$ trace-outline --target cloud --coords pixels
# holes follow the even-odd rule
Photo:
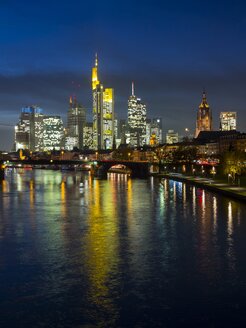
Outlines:
[[[121,70],[110,67],[109,71],[106,68],[99,70],[100,79],[105,87],[113,87],[115,91],[115,109],[119,118],[127,118],[127,100],[131,92],[131,81],[135,81],[135,93],[146,103],[149,117],[162,116],[164,124],[164,130],[173,129],[182,132],[185,126],[193,130],[195,125],[196,112],[201,99],[203,87],[207,90],[208,101],[212,109],[214,118],[214,129],[218,128],[219,112],[223,110],[237,110],[240,123],[239,127],[242,131],[246,130],[245,124],[246,120],[244,96],[246,85],[246,75],[244,71],[234,67],[229,67],[212,72],[200,71],[196,69],[175,71],[170,68],[163,69],[152,63],[146,63],[143,70],[139,65],[128,70],[124,66]],[[35,71],[16,76],[0,75],[0,90],[1,102],[0,106],[1,122],[16,124],[21,108],[26,105],[36,104],[43,108],[45,113],[60,115],[65,119],[67,111],[70,94],[76,94],[79,101],[87,108],[88,120],[91,120],[92,100],[90,78],[90,68],[82,74],[72,71],[68,72],[47,72]],[[6,128],[3,133],[6,134]]]

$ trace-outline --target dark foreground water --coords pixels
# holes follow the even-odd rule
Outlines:
[[[11,171],[0,187],[0,327],[188,327],[244,327],[246,323],[246,205],[183,183],[166,180],[163,186],[157,180],[132,180],[120,175],[112,175],[105,181],[91,180],[89,176],[81,172],[37,171]],[[84,190],[79,187],[82,178]]]

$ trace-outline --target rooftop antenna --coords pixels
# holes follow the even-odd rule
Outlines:
[[[134,82],[132,82],[132,96],[134,96]]]

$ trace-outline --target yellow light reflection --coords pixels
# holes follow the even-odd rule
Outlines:
[[[186,188],[186,184],[184,183],[181,185],[183,186],[182,191],[183,205],[186,206],[187,193]]]
[[[132,208],[132,180],[130,179],[128,179],[127,186],[127,205],[128,213],[131,212]]]
[[[61,201],[61,212],[64,218],[66,215],[67,211],[66,196],[66,184],[64,180],[61,183],[61,189],[60,193]]]
[[[90,202],[91,202],[88,224],[88,230],[87,235],[83,242],[86,243],[85,247],[86,251],[83,255],[83,261],[85,261],[88,272],[88,278],[90,282],[88,296],[91,303],[107,312],[111,323],[114,315],[118,312],[114,304],[109,296],[109,287],[110,275],[117,268],[118,262],[118,225],[116,219],[116,205],[112,198],[112,188],[116,188],[116,184],[112,183],[112,181],[108,181],[108,185],[103,190],[99,180],[94,180],[94,188],[92,189]],[[95,314],[97,317],[97,322],[100,323],[100,314]],[[115,189],[113,194],[117,192]]]
[[[34,181],[31,179],[29,183],[30,195],[30,208],[33,209],[34,207]]]
[[[1,181],[2,189],[3,193],[5,193],[9,192],[9,185],[8,181],[4,180]]]

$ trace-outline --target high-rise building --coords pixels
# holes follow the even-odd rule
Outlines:
[[[159,144],[163,143],[163,133],[162,118],[160,117],[156,117],[158,118],[153,118],[153,128],[152,133],[155,133],[156,137],[158,141],[158,145]]]
[[[103,137],[103,148],[106,149],[113,149],[114,135],[114,92],[112,88],[106,88],[103,92],[103,129],[102,133]]]
[[[221,112],[220,115],[220,130],[223,131],[236,130],[237,117],[237,113],[235,112]]]
[[[163,142],[162,131],[162,119],[160,118],[154,118],[151,123],[150,126],[150,139],[149,144],[152,145],[157,145],[162,143]]]
[[[126,142],[127,127],[127,123],[125,119],[120,119],[118,127],[118,136],[121,141],[121,144],[125,144]]]
[[[29,106],[22,108],[20,118],[18,123],[15,128],[15,146],[16,150],[21,149],[28,149],[32,151],[41,151],[43,147],[43,110],[36,106]]]
[[[128,123],[130,135],[130,144],[135,147],[139,146],[143,146],[146,142],[146,104],[142,103],[140,98],[137,98],[135,94],[134,93],[134,83],[132,83],[132,93],[128,100]]]
[[[86,111],[77,101],[76,97],[74,96],[70,98],[69,107],[68,111],[67,120],[67,134],[66,139],[67,137],[70,141],[69,143],[67,139],[66,145],[70,144],[69,149],[71,150],[75,147],[81,149],[83,149],[83,130],[85,125],[86,119]]]
[[[93,123],[87,122],[84,128],[84,133],[83,131],[84,135],[83,137],[84,141],[84,147],[89,149],[93,149]]]
[[[208,105],[205,92],[203,92],[202,101],[199,107],[197,114],[196,126],[195,139],[201,131],[211,131],[212,129],[212,113],[209,105]]]
[[[146,144],[148,145],[150,144],[151,132],[151,128],[152,120],[150,119],[146,119]]]
[[[45,115],[43,118],[43,150],[45,151],[56,150],[60,150],[62,146],[62,142],[64,133],[63,123],[61,117],[59,116],[51,116]]]
[[[118,130],[119,132],[119,122],[117,118],[116,119],[116,115],[115,114],[114,123],[114,137],[117,138],[119,137]]]
[[[92,69],[92,83],[93,105],[93,149],[113,149],[114,131],[114,91],[112,88],[108,88],[104,89],[98,78],[98,59],[96,54],[95,65]]]
[[[179,139],[178,133],[174,132],[174,130],[168,130],[167,134],[166,135],[166,142],[167,144],[171,144],[178,143]]]

